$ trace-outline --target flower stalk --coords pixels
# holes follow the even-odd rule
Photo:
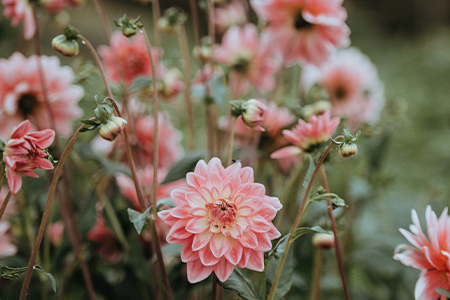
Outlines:
[[[228,151],[226,163],[227,166],[230,166],[232,161],[233,146],[235,130],[237,118],[235,117],[233,117],[233,121],[231,127],[228,144]]]
[[[9,191],[4,200],[0,209],[0,220],[1,220],[6,209],[6,207],[10,199],[12,194],[11,191]]]
[[[313,272],[313,278],[312,287],[311,300],[320,300],[321,290],[321,282],[323,258],[322,252],[324,251],[320,248],[317,248],[316,251],[314,259]]]
[[[108,18],[103,4],[101,0],[94,0],[94,2],[97,12],[99,15],[103,30],[105,34],[107,40],[109,41],[111,36],[111,29],[108,22]]]

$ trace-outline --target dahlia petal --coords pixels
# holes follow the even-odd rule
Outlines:
[[[268,234],[264,233],[258,233],[256,234],[258,246],[255,250],[266,252],[272,249],[272,245],[269,237]]]
[[[189,206],[193,208],[197,207],[204,208],[207,202],[206,201],[200,194],[193,192],[188,192],[187,194],[186,192],[185,198]]]
[[[249,196],[251,197],[246,197],[242,199],[245,201],[238,201],[240,202],[235,204],[237,204],[239,209],[239,214],[241,209],[241,206],[242,205],[246,205],[242,207],[248,207],[253,208],[254,211],[252,212],[257,213],[261,208],[263,203],[263,199],[259,197],[255,196]]]
[[[200,160],[197,164],[194,170],[194,173],[197,174],[198,174],[206,178],[207,175],[209,171],[208,172],[208,167],[205,161],[204,160]]]
[[[207,174],[222,174],[224,171],[224,169],[221,162],[219,158],[215,157],[211,159],[208,164],[209,173]]]
[[[230,261],[233,265],[237,265],[240,262],[244,248],[243,247],[239,241],[235,239],[229,239],[229,243],[228,250],[225,254],[225,258]]]
[[[235,223],[240,226],[243,230],[248,230],[252,227],[253,223],[251,219],[247,217],[239,216],[240,217],[236,218]]]
[[[213,233],[210,243],[210,247],[212,252],[215,257],[219,258],[223,256],[226,252],[228,250],[229,242],[229,238],[223,234],[221,233],[215,233],[214,235]]]
[[[194,173],[188,173],[186,176],[186,180],[187,184],[193,187],[198,189],[203,185],[205,184],[205,178],[202,176],[198,174]]]
[[[253,183],[254,181],[254,173],[252,168],[248,167],[243,167],[239,172],[240,178],[241,176],[241,181],[247,183]]]
[[[202,186],[200,190],[200,193],[205,200],[206,202],[210,203],[214,201],[211,191],[207,188]]]
[[[271,230],[266,233],[268,234],[270,239],[272,240],[277,238],[281,236],[281,234],[275,226],[271,223],[270,222],[271,228]]]
[[[239,216],[246,217],[250,216],[254,213],[254,209],[249,206],[242,206],[241,208],[240,206],[238,210]]]
[[[225,199],[230,197],[229,196],[232,194],[232,185],[233,184],[229,183],[225,185],[221,193],[221,198]]]
[[[197,251],[202,248],[206,246],[209,242],[211,240],[212,234],[209,230],[204,231],[204,232],[194,235],[194,238],[192,248],[195,251]]]
[[[186,229],[187,220],[178,220],[172,227],[169,232],[167,236],[167,240],[169,241],[169,236],[173,242],[174,238],[176,240],[182,240],[187,238],[193,234],[189,232]]]
[[[434,253],[433,252],[429,247],[425,246],[424,245],[423,249],[425,256],[429,262],[433,267],[434,268],[438,270],[446,270],[446,267],[445,262],[441,261],[439,257]]]
[[[211,190],[212,199],[216,200],[220,198],[220,194],[218,189],[214,186]]]
[[[235,239],[240,239],[242,235],[242,230],[240,226],[236,224],[230,224],[229,231],[230,235]]]
[[[18,126],[14,128],[12,133],[10,137],[10,139],[19,139],[26,135],[29,131],[31,127],[30,121],[26,120],[22,122],[18,125]]]
[[[217,264],[219,262],[220,258],[221,257],[218,258],[215,256],[213,254],[210,247],[206,246],[198,251],[198,255],[203,265],[204,264],[206,266],[213,266]]]
[[[264,269],[264,253],[260,251],[255,251],[251,249],[249,249],[249,259],[247,264],[246,267],[247,268],[251,270],[262,272]]]
[[[191,261],[187,262],[187,273],[188,281],[191,283],[195,283],[203,280],[207,278],[214,268],[213,266],[205,266],[201,263],[200,258],[199,260]]]
[[[240,240],[239,240],[240,242],[244,247],[251,248],[253,249],[258,247],[258,241],[256,236],[253,232],[249,231],[244,231]]]
[[[252,230],[256,232],[268,232],[272,228],[269,222],[265,219],[258,215],[256,215],[252,217],[252,219],[253,225]]]
[[[186,228],[187,231],[195,234],[200,233],[210,228],[210,223],[209,223],[207,218],[203,217],[195,217],[197,218],[193,218],[187,223]]]
[[[277,212],[278,211],[271,206],[265,205],[259,209],[261,210],[257,213],[265,219],[271,221],[275,218]]]
[[[215,264],[214,271],[218,279],[223,282],[227,280],[233,271],[235,266],[228,261],[227,259],[223,258],[222,258],[216,266]]]
[[[243,251],[242,254],[241,259],[237,265],[238,267],[242,268],[246,268],[247,264],[248,264],[249,258],[250,252],[249,254],[250,249],[246,248],[243,247]]]
[[[191,217],[191,212],[190,214],[191,208],[187,206],[177,206],[171,209],[170,210],[170,214],[175,217],[182,219]]]
[[[398,246],[395,250],[394,259],[399,261],[405,265],[413,267],[420,270],[427,269],[433,269],[433,267],[426,258],[424,254],[420,251],[416,249],[403,244]],[[407,251],[399,252],[402,250],[406,250]]]
[[[270,155],[270,158],[275,159],[288,158],[297,156],[301,154],[302,153],[301,149],[295,146],[289,146],[282,148],[274,152]]]
[[[22,180],[20,174],[12,169],[11,168],[7,168],[7,173],[6,171],[7,177],[8,185],[12,194],[17,194],[17,193],[20,189],[22,184]]]
[[[175,202],[173,203],[177,206],[185,205],[187,203],[186,198],[186,193],[187,193],[184,189],[180,188],[178,188],[176,189],[171,191],[170,196],[170,198]]]
[[[436,290],[438,288],[442,288],[448,290],[449,283],[445,271],[431,270],[433,271],[423,271],[420,276],[416,284],[414,293],[415,295],[415,299],[437,299],[440,297]]]
[[[37,149],[43,149],[47,148],[52,144],[55,137],[55,133],[54,131],[50,129],[40,131],[36,132],[31,132],[27,134],[26,139],[32,141],[34,145],[35,144]]]
[[[199,256],[198,251],[193,251],[192,248],[193,238],[190,238],[183,246],[181,252],[181,259],[183,262],[187,262],[197,260],[199,259]]]
[[[52,163],[48,160],[46,159],[42,159],[38,158],[33,161],[33,162],[37,168],[39,168],[45,170],[52,170],[54,168]]]
[[[189,213],[193,216],[204,217],[208,216],[208,212],[203,208],[198,207],[191,209],[190,209]]]

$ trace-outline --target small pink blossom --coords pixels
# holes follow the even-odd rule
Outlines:
[[[30,119],[33,129],[51,128],[48,111],[45,103],[40,76],[38,70],[37,62],[38,56],[32,56],[27,58],[17,51],[9,59],[0,59],[0,118],[2,121],[2,126],[0,126],[0,138],[7,138],[13,127],[17,124],[26,119]],[[83,111],[77,106],[78,101],[83,97],[84,93],[83,88],[71,84],[75,76],[71,68],[67,66],[61,66],[58,58],[54,56],[50,57],[45,56],[41,56],[41,60],[47,87],[47,96],[54,119],[54,122],[57,128],[52,128],[60,134],[64,136],[69,136],[72,131],[70,121],[81,116]]]
[[[219,7],[214,9],[214,23],[217,33],[221,34],[231,27],[235,25],[239,26],[243,25],[248,22],[247,14],[247,10],[242,1],[237,0],[233,0],[232,2],[223,5]]]
[[[254,130],[261,131],[261,132],[265,131],[261,125],[264,121],[264,117],[265,113],[268,109],[267,105],[260,101],[255,99],[251,99],[247,101],[243,104],[244,113],[243,111],[242,115],[242,119],[245,124]]]
[[[36,25],[33,14],[33,9],[31,5],[28,0],[2,0],[2,4],[5,6],[4,13],[5,17],[11,20],[14,27],[18,25],[20,22],[24,21],[24,38],[29,41],[34,35],[36,31]]]
[[[47,233],[50,239],[50,241],[54,246],[58,246],[62,243],[63,239],[64,231],[65,226],[63,221],[58,221],[53,223],[48,226]]]
[[[105,260],[107,262],[112,264],[117,262],[121,259],[123,252],[120,244],[118,240],[109,228],[105,225],[105,221],[103,217],[99,217],[96,222],[93,228],[91,228],[87,234],[87,238],[92,242],[96,243],[98,252]]]
[[[253,170],[248,167],[242,168],[240,163],[236,163],[224,169],[219,158],[212,158],[208,164],[203,160],[199,161],[194,171],[187,174],[186,179],[189,187],[177,189],[171,192],[171,197],[177,207],[163,211],[158,214],[171,228],[166,241],[175,244],[183,244],[181,255],[182,261],[187,263],[187,272],[188,280],[192,283],[198,282],[208,277],[210,273],[214,271],[220,281],[225,281],[230,275],[236,265],[240,267],[258,271],[264,271],[264,252],[272,249],[271,240],[280,236],[279,232],[272,223],[277,211],[282,207],[278,198],[266,196],[264,186],[254,182]]]
[[[308,152],[315,146],[323,143],[327,141],[335,130],[341,120],[337,117],[330,119],[330,112],[326,111],[325,113],[319,116],[312,116],[308,124],[300,119],[297,126],[291,130],[283,130],[282,132],[285,137],[294,146],[288,146],[278,150],[271,154],[271,158],[285,158],[299,155],[303,152]]]
[[[251,0],[251,3],[258,16],[266,20],[269,25],[265,32],[265,36],[270,44],[274,45],[279,54],[282,55],[286,63],[290,64],[300,60],[304,63],[310,63],[316,65],[324,63],[336,48],[348,46],[350,42],[349,39],[350,30],[345,23],[347,16],[346,10],[342,7],[343,0]]]
[[[31,126],[28,120],[26,120],[19,124],[13,131],[9,139],[6,143],[5,149],[3,153],[3,160],[6,166],[7,181],[12,194],[16,194],[20,190],[22,183],[21,174],[32,177],[39,177],[33,170],[38,168],[46,170],[50,170],[54,168],[51,162],[44,158],[48,155],[41,150],[50,146],[53,141],[56,133],[51,129],[35,132],[29,132]]]
[[[128,122],[124,119],[116,116],[112,116],[107,122],[100,125],[99,134],[102,138],[108,141],[114,141],[118,135],[120,133],[123,131],[127,123]]]
[[[223,38],[220,47],[214,51],[214,59],[218,62],[230,68],[229,85],[234,98],[240,97],[246,94],[250,88],[250,83],[256,89],[263,92],[269,91],[274,87],[275,83],[273,75],[277,68],[277,66],[272,58],[272,52],[268,45],[259,41],[257,29],[254,24],[248,24],[241,28],[234,26],[228,29]]]
[[[353,131],[357,130],[365,123],[372,125],[378,121],[380,113],[384,105],[384,99],[383,86],[378,77],[377,71],[369,59],[358,50],[354,48],[350,48],[338,52],[329,59],[324,65],[319,68],[308,66],[304,68],[301,76],[303,85],[306,89],[315,84],[319,84],[328,93],[332,107],[331,112],[331,116],[338,116],[347,120],[347,125],[349,125]]]
[[[18,248],[13,242],[13,238],[11,233],[10,226],[9,222],[5,221],[1,221],[0,224],[0,257],[13,256],[17,253],[18,249]]]
[[[423,270],[416,284],[414,293],[416,300],[446,300],[446,297],[437,293],[435,289],[439,288],[450,291],[450,217],[448,214],[448,208],[444,209],[439,219],[428,204],[426,210],[426,223],[428,234],[428,239],[422,231],[418,216],[416,211],[412,209],[412,220],[413,224],[410,227],[411,233],[401,228],[400,231],[405,237],[414,247],[403,244],[398,246],[395,250],[394,259],[399,261],[408,266],[421,270]]]
[[[115,83],[119,83],[123,82],[128,88],[135,79],[140,76],[151,76],[152,72],[150,59],[147,48],[145,38],[143,34],[137,34],[131,38],[128,38],[123,35],[121,31],[116,31],[111,35],[110,46],[99,46],[99,54],[103,61],[107,75]],[[157,48],[152,48],[152,56],[155,64],[158,65],[160,52]],[[158,68],[157,70],[157,76],[160,76]]]

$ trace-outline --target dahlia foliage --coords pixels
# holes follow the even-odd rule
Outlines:
[[[370,58],[350,46],[347,11],[342,0],[239,0],[185,1],[190,12],[177,8],[159,11],[168,4],[158,0],[140,1],[143,6],[151,2],[152,11],[141,9],[133,20],[114,9],[132,4],[125,2],[105,10],[101,0],[83,7],[85,0],[1,0],[4,17],[1,32],[7,35],[0,62],[0,299],[36,299],[237,299],[321,299],[338,299],[387,297],[387,293],[372,295],[369,280],[353,278],[366,272],[365,265],[352,263],[353,258],[363,257],[357,228],[366,203],[375,198],[375,188],[381,187],[380,160],[393,130],[383,121],[384,87]],[[400,230],[415,248],[400,244],[393,258],[423,271],[415,289],[416,299],[443,299],[450,288],[450,221],[446,209],[439,218],[427,207],[428,239],[423,235],[414,210],[411,232]],[[33,271],[43,271],[50,278],[54,296],[42,276],[31,276]],[[376,270],[369,270],[368,279],[377,278]],[[67,26],[60,35],[52,36],[70,23],[80,27]],[[87,10],[94,6],[99,18]],[[19,279],[9,285],[2,279]],[[314,232],[314,239],[302,236]],[[112,23],[121,28],[109,28]],[[393,292],[390,299],[401,293]]]

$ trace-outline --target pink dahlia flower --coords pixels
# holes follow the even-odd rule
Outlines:
[[[227,30],[222,40],[222,44],[214,53],[214,59],[218,62],[230,68],[229,82],[232,93],[232,98],[238,98],[246,94],[249,90],[251,84],[255,88],[263,92],[269,91],[274,87],[275,83],[273,75],[277,68],[275,61],[271,58],[272,54],[271,50],[268,46],[268,44],[264,44],[259,41],[257,29],[254,24],[248,24],[241,28],[234,26]]]
[[[291,130],[283,130],[282,132],[285,137],[294,146],[288,146],[278,150],[271,154],[271,158],[285,158],[299,155],[303,152],[309,152],[314,149],[318,145],[327,141],[335,130],[341,120],[337,117],[330,119],[330,112],[326,111],[325,113],[319,116],[312,116],[308,124],[300,119],[297,126]]]
[[[18,247],[13,243],[13,238],[11,234],[10,226],[9,222],[5,221],[1,221],[0,224],[0,257],[11,256],[15,255],[18,251]]]
[[[283,107],[278,107],[274,102],[270,102],[266,111],[264,115],[263,127],[264,127],[266,133],[272,138],[276,138],[281,132],[285,128],[291,125],[295,122],[295,117],[287,108]]]
[[[312,66],[308,66],[302,71],[303,84],[307,89],[314,84],[320,84],[330,96],[331,107],[331,115],[340,117],[346,119],[349,126],[355,131],[364,123],[372,125],[378,121],[380,113],[384,105],[384,99],[383,86],[378,77],[377,71],[369,59],[358,50],[354,48],[350,48],[338,52],[334,55],[319,69]]]
[[[11,19],[13,26],[17,26],[21,21],[24,21],[24,38],[29,41],[34,35],[36,31],[36,25],[33,14],[33,9],[31,5],[28,0],[2,0],[2,3],[5,7],[4,11],[4,15],[9,19]]]
[[[253,171],[249,166],[242,168],[240,163],[236,163],[224,169],[219,158],[212,158],[208,164],[203,160],[199,161],[194,171],[187,174],[188,187],[174,190],[170,195],[177,207],[159,212],[159,216],[172,228],[167,237],[167,242],[175,244],[183,244],[181,255],[182,261],[187,263],[187,272],[188,280],[192,283],[204,280],[213,270],[220,281],[224,281],[229,277],[236,265],[242,268],[247,268],[257,271],[264,271],[264,252],[272,249],[271,240],[280,236],[279,232],[272,223],[277,211],[282,207],[278,198],[266,196],[264,186],[254,182]]]
[[[38,168],[46,170],[50,170],[54,168],[51,162],[44,158],[48,155],[41,150],[50,146],[53,141],[56,133],[51,129],[35,132],[29,132],[31,125],[27,119],[14,129],[9,139],[6,143],[5,149],[2,156],[6,166],[6,172],[8,184],[12,194],[16,194],[20,190],[22,183],[21,174],[32,177],[39,177],[33,170]]]
[[[411,233],[401,228],[400,231],[414,247],[403,244],[398,246],[395,250],[394,260],[398,260],[407,266],[422,270],[422,272],[416,284],[414,293],[416,300],[446,300],[446,297],[437,293],[435,289],[439,288],[450,291],[450,217],[446,207],[438,219],[436,215],[432,210],[430,206],[426,207],[426,218],[428,239],[422,231],[418,216],[416,211],[412,209],[412,220],[413,224],[410,227]]]
[[[92,242],[96,243],[98,252],[105,260],[107,262],[112,264],[117,262],[121,259],[123,252],[122,248],[118,240],[110,229],[105,225],[105,221],[103,217],[99,217],[96,222],[93,228],[91,228],[87,234],[87,238]]]
[[[116,31],[111,35],[110,46],[99,46],[99,54],[103,60],[108,77],[115,83],[119,83],[124,82],[127,87],[130,86],[134,79],[140,76],[151,76],[152,74],[150,58],[148,52],[144,35],[142,34],[137,34],[131,38],[128,38],[123,35],[121,31]],[[152,51],[152,56],[156,65],[158,65],[159,58],[159,50],[154,48]],[[157,76],[160,76],[158,69],[157,70]]]
[[[251,0],[251,4],[258,15],[270,24],[265,32],[266,37],[288,64],[301,60],[302,62],[317,65],[324,63],[332,52],[338,47],[344,47],[350,45],[349,37],[350,31],[345,22],[347,15],[346,11],[342,6],[343,0]]]
[[[34,129],[51,128],[51,124],[45,102],[40,78],[37,65],[38,56],[32,56],[27,58],[17,51],[8,59],[0,59],[0,118],[2,121],[2,126],[0,126],[0,138],[6,138],[16,124],[26,119],[30,119]],[[41,58],[47,89],[47,96],[54,119],[54,122],[57,128],[52,128],[62,135],[67,136],[71,134],[72,130],[70,122],[72,120],[78,118],[82,115],[82,111],[77,105],[78,101],[83,97],[84,93],[83,88],[71,84],[74,79],[74,74],[71,68],[67,66],[60,66],[60,60],[56,57],[50,57],[42,56]]]
[[[237,0],[233,0],[232,2],[223,5],[219,7],[214,9],[214,23],[217,33],[221,34],[231,27],[235,25],[239,26],[243,25],[248,22],[247,14],[247,10],[242,1]]]

